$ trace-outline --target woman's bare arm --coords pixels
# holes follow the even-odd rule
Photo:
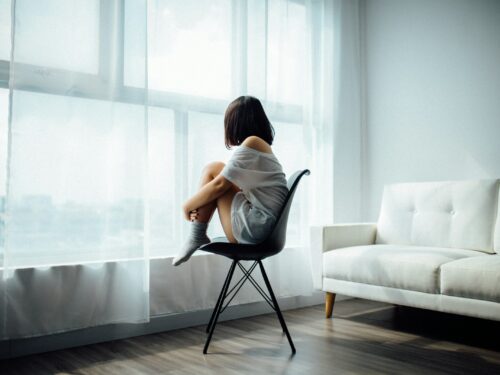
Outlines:
[[[187,220],[191,220],[190,212],[218,199],[222,195],[234,185],[221,175],[219,175],[210,182],[206,184],[194,195],[188,200],[187,200],[183,206],[184,215]],[[251,136],[246,138],[242,145],[255,149],[262,152],[272,153],[272,150],[268,143],[259,137],[255,136]]]
[[[199,191],[184,203],[183,208],[186,220],[190,220],[190,212],[216,200],[232,187],[232,183],[223,176],[219,175],[208,183],[203,186]]]

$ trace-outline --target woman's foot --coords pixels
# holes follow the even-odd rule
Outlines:
[[[191,231],[188,239],[184,245],[180,253],[173,259],[172,264],[175,266],[177,266],[184,262],[188,260],[195,251],[201,246],[210,242],[210,240],[206,233],[208,225],[208,223],[205,223],[196,221],[191,224]]]

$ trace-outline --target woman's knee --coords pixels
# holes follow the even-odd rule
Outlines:
[[[207,164],[203,169],[203,174],[208,175],[210,175],[214,177],[218,175],[221,172],[225,165],[226,164],[220,161],[215,161]]]

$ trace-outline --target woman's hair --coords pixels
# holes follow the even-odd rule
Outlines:
[[[224,119],[225,139],[225,144],[228,149],[232,146],[239,146],[248,136],[257,136],[263,139],[270,145],[272,145],[275,132],[273,127],[266,115],[261,103],[257,98],[250,96],[241,96],[231,102],[226,111]]]

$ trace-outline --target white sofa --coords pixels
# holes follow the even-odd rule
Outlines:
[[[311,227],[312,262],[315,287],[326,292],[326,316],[331,317],[335,294],[340,294],[391,303],[496,320],[500,320],[500,237],[499,180],[473,180],[469,181],[457,181],[396,184],[385,186],[378,223],[343,224]]]

